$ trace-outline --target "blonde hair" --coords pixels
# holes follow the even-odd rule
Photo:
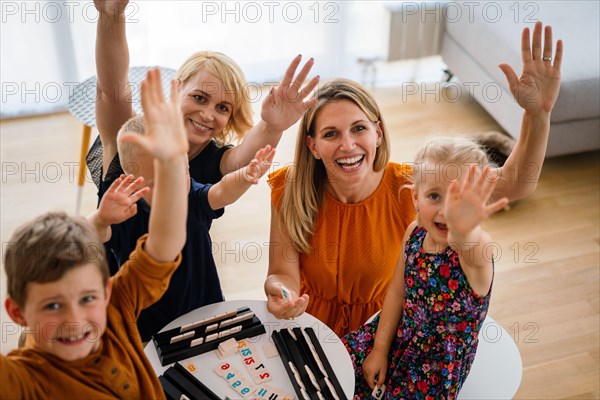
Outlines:
[[[413,188],[424,181],[426,176],[432,173],[437,174],[438,178],[446,179],[450,180],[459,177],[461,170],[472,164],[476,164],[481,170],[486,166],[492,166],[485,151],[479,144],[468,138],[439,136],[428,140],[420,149],[416,155],[411,179]],[[455,172],[447,167],[456,167]],[[433,168],[428,164],[436,164]]]
[[[138,168],[135,166],[138,164],[141,157],[151,157],[146,152],[134,144],[123,142],[119,139],[126,133],[132,133],[140,135],[144,135],[145,129],[144,119],[143,115],[137,115],[125,122],[118,132],[117,137],[117,148],[119,156],[119,160],[124,173],[137,175]]]
[[[234,137],[237,136],[238,141],[242,139],[248,130],[253,127],[252,108],[249,99],[249,93],[245,93],[249,89],[247,81],[241,69],[237,63],[227,56],[220,52],[204,51],[194,54],[186,60],[176,73],[176,78],[180,81],[182,85],[202,68],[220,79],[225,87],[226,92],[232,95],[234,99],[232,114],[224,129],[214,137],[218,144],[221,146],[231,143]]]
[[[316,91],[314,96],[318,99],[317,104],[306,111],[301,120],[296,145],[294,163],[287,171],[286,182],[280,210],[281,219],[280,225],[288,234],[296,251],[303,253],[310,253],[312,249],[310,242],[312,237],[315,221],[322,201],[325,183],[327,179],[325,167],[321,160],[316,160],[310,152],[306,142],[306,136],[315,137],[315,122],[319,112],[326,104],[345,100],[350,101],[360,108],[373,123],[379,122],[382,133],[382,141],[376,152],[373,167],[375,171],[380,171],[387,165],[390,155],[390,145],[379,107],[374,99],[363,86],[353,81],[342,79],[337,79],[325,84]]]

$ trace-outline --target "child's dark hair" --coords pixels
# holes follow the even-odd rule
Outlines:
[[[84,218],[69,216],[63,212],[49,212],[19,227],[14,233],[7,247],[5,254],[5,270],[7,278],[8,294],[20,307],[24,306],[26,299],[27,284],[31,282],[46,283],[58,280],[71,269],[91,263],[97,266],[102,276],[104,287],[109,279],[109,272],[106,260],[104,246],[100,241],[95,230]]]

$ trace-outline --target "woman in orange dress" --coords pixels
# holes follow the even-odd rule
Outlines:
[[[410,165],[389,162],[390,142],[380,111],[373,97],[359,83],[338,79],[321,86],[314,95],[318,102],[303,115],[297,140],[294,164],[272,173],[269,182],[272,188],[272,207],[269,269],[265,284],[269,311],[278,318],[290,319],[307,311],[325,323],[340,337],[357,328],[381,307],[402,247],[402,241],[406,228],[415,219],[415,211],[408,190],[401,190],[412,170]],[[543,163],[550,127],[550,114],[559,93],[562,42],[558,41],[555,64],[550,63],[551,55],[541,58],[542,24],[537,22],[531,43],[528,28],[524,30],[521,44],[524,51],[522,76],[518,76],[509,64],[500,64],[515,99],[524,109],[521,133],[513,151],[502,167],[495,170],[499,177],[491,201],[504,197],[513,200],[527,196],[535,189]],[[546,44],[552,41],[550,27],[544,33]]]

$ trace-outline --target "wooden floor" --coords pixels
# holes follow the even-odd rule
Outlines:
[[[600,399],[599,333],[600,329],[599,281],[600,255],[599,200],[600,152],[546,160],[536,193],[513,205],[510,211],[498,213],[487,226],[502,253],[497,265],[490,314],[513,336],[523,359],[523,380],[516,399]],[[75,185],[81,126],[68,113],[48,116],[0,122],[2,170],[1,205],[1,241],[6,244],[17,225],[47,210],[64,209],[72,213],[75,208]],[[225,215],[214,223],[211,232],[214,243],[213,250],[227,299],[264,299],[262,288],[268,260],[269,190],[264,180],[253,188],[236,204],[227,208]],[[439,100],[429,94],[424,102],[419,96],[402,97],[401,88],[376,90],[393,144],[392,161],[410,162],[418,146],[431,134],[469,134],[498,129],[497,124],[475,103],[464,98],[454,103],[445,102],[440,88]],[[292,162],[295,131],[293,127],[285,135],[278,149],[275,168]],[[5,353],[16,346],[17,327],[11,323],[2,307],[2,330],[1,351]],[[91,212],[95,206],[95,192],[92,184],[85,186],[84,213]],[[6,292],[3,271],[0,286],[2,297]]]

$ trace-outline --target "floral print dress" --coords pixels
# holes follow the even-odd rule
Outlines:
[[[433,254],[425,253],[422,246],[427,231],[417,226],[411,234],[406,244],[405,293],[403,312],[397,334],[390,350],[384,399],[455,399],[468,374],[475,356],[478,342],[478,334],[487,313],[490,295],[480,296],[472,290],[459,263],[458,254],[448,246],[442,253]],[[372,391],[365,382],[362,369],[363,362],[372,349],[379,318],[373,320],[342,338],[354,364],[356,383],[354,399],[370,398]]]

